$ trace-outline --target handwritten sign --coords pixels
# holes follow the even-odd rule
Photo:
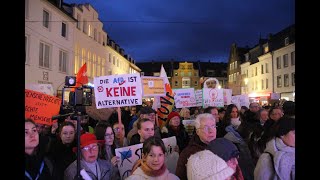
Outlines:
[[[142,143],[134,145],[115,149],[116,155],[116,156],[120,157],[120,161],[118,163],[118,167],[120,174],[120,176],[122,180],[131,175],[131,171],[134,164],[137,160],[142,159],[142,149],[143,145]],[[165,159],[165,163],[168,169],[171,173],[175,173],[175,169],[179,156],[179,154],[173,150],[176,145],[176,137],[175,136],[171,137],[162,139],[166,148]]]
[[[143,94],[144,97],[151,96],[165,96],[165,91],[164,78],[162,77],[144,76],[142,76],[141,79],[142,80]]]
[[[173,89],[174,93],[174,99],[176,108],[191,107],[197,106],[196,105],[196,100],[195,95],[194,88],[183,88],[181,89]]]
[[[48,95],[44,93],[39,92],[27,89],[25,89],[25,118],[29,118],[35,121],[36,123],[50,125],[52,124],[52,116],[59,114],[60,107],[61,103],[61,99],[54,96]]]
[[[195,90],[196,105],[197,106],[202,106],[202,97],[203,99],[202,95],[203,97],[202,90],[203,89],[198,89],[200,90]]]
[[[94,77],[94,84],[95,100],[97,109],[115,107],[142,105],[142,96],[141,79],[139,73],[132,74],[128,74],[116,75],[106,76]]]
[[[232,89],[223,89],[223,95],[224,101],[224,105],[228,105],[231,104]]]
[[[223,89],[213,88],[203,88],[203,107],[205,108],[209,106],[224,107]]]

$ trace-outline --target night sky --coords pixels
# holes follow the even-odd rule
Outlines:
[[[295,23],[295,0],[190,0],[64,0],[65,3],[75,3],[79,4],[88,3],[92,5],[99,14],[99,19],[104,23],[104,29],[113,40],[128,54],[137,62],[156,61],[167,61],[171,59],[187,61],[196,61],[194,60],[217,62],[227,62],[229,57],[230,48],[232,43],[236,43],[238,47],[243,47],[247,46],[252,47],[258,43],[259,37],[266,38],[270,32],[274,34]]]

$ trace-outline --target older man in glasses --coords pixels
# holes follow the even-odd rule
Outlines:
[[[111,163],[106,160],[100,159],[98,157],[99,148],[98,144],[99,140],[97,140],[95,135],[91,133],[86,133],[81,135],[80,140],[81,155],[80,166],[81,171],[80,173],[83,179],[88,179],[85,177],[89,176],[91,179],[108,180],[110,179],[112,174],[113,170]],[[74,180],[77,174],[77,160],[76,160],[68,166],[64,173],[64,179],[67,180]]]
[[[212,114],[206,113],[202,114],[199,114],[195,120],[195,123],[196,133],[191,139],[188,145],[180,154],[177,164],[176,171],[176,175],[182,180],[186,180],[187,178],[187,172],[186,165],[189,157],[197,152],[204,150],[207,146],[208,143],[216,138],[216,123],[215,118]]]

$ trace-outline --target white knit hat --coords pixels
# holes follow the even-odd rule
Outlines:
[[[224,180],[229,177],[233,175],[235,171],[227,165],[227,163],[221,158],[210,151],[208,150],[204,150],[196,153],[190,156],[187,163],[187,174],[188,180]]]

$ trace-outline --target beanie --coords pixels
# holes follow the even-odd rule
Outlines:
[[[223,180],[233,175],[235,171],[230,167],[229,167],[225,161],[218,156],[212,153],[212,152],[208,150],[204,150],[196,153],[190,156],[187,163],[187,178],[190,180],[200,180],[204,179],[217,180]]]
[[[210,150],[212,152],[222,158],[226,162],[231,159],[234,158],[238,157],[240,153],[237,147],[229,140],[225,138],[217,138],[213,140],[208,144],[208,145],[206,149]]]
[[[278,121],[276,127],[277,125],[277,136],[279,137],[285,135],[289,132],[293,130],[295,130],[295,118],[293,118],[286,116],[281,117]]]
[[[173,117],[178,116],[180,119],[180,116],[178,112],[176,112],[172,111],[168,116],[167,119],[168,123]]]

